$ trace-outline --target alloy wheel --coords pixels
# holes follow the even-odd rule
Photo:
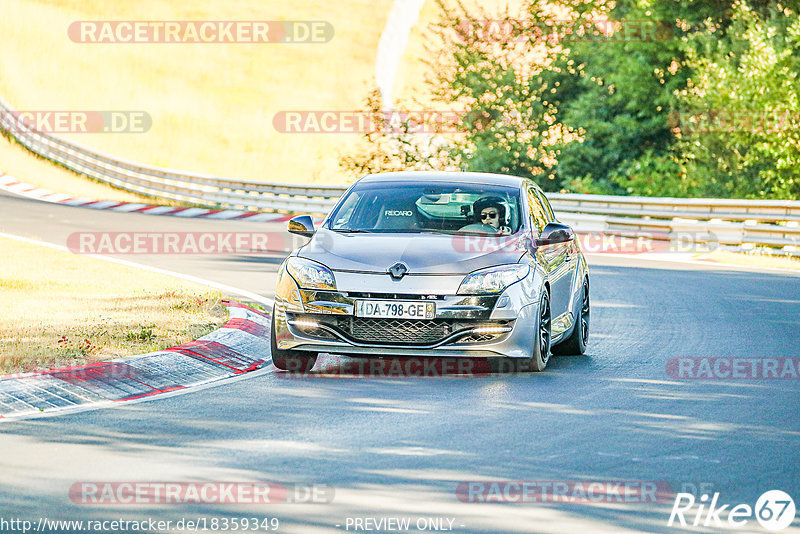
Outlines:
[[[550,347],[551,324],[549,295],[545,291],[540,305],[539,336],[539,348],[542,359],[542,361],[546,363],[549,359]]]

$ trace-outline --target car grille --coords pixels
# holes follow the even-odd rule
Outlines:
[[[470,328],[482,326],[499,326],[508,324],[508,321],[492,322],[481,322],[447,319],[414,320],[383,318],[368,318],[348,316],[317,315],[312,316],[305,316],[335,330],[344,337],[354,342],[383,345],[433,345],[443,341],[454,333]],[[463,337],[455,339],[452,343],[465,344],[490,342],[506,334],[468,334]],[[305,333],[324,339],[323,330],[314,328],[312,333],[310,327]]]
[[[349,336],[356,340],[369,343],[428,344],[439,342],[451,334],[454,328],[451,321],[439,319],[422,320],[387,319],[351,317],[350,321]]]

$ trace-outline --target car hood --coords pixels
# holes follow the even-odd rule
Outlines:
[[[321,263],[334,270],[341,270],[386,273],[389,267],[401,261],[408,267],[408,274],[465,274],[479,269],[507,263],[516,263],[526,251],[521,231],[514,236],[499,237],[479,236],[458,236],[435,234],[398,234],[386,233],[344,234],[321,228],[315,234],[311,241],[299,250],[298,255]]]

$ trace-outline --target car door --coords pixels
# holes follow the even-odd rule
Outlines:
[[[580,250],[578,246],[577,239],[563,244],[564,262],[563,264],[565,272],[563,277],[566,281],[564,285],[565,289],[563,294],[564,300],[564,309],[560,317],[554,314],[554,322],[559,322],[558,329],[569,329],[574,319],[574,311],[571,307],[573,303],[572,299],[576,285],[577,272],[580,264]],[[537,194],[539,197],[549,222],[558,222],[548,200],[542,191],[537,189]]]
[[[572,242],[541,246],[536,253],[537,259],[547,272],[551,290],[551,303],[552,333],[554,337],[559,335],[570,327],[571,323],[568,312],[569,306],[569,297],[571,290],[571,276],[570,249]],[[546,224],[555,221],[551,211],[547,211],[535,187],[530,186],[528,190],[528,203],[532,225],[540,234]]]

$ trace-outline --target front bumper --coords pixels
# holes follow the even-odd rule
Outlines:
[[[511,286],[500,296],[472,296],[429,294],[396,294],[336,291],[301,290],[285,270],[281,268],[275,300],[275,335],[278,348],[305,351],[339,353],[367,356],[495,357],[529,358],[532,350],[537,319],[535,300],[525,297],[526,285],[519,283]],[[373,319],[354,317],[355,300],[366,298],[389,300],[417,300],[436,303],[435,319],[421,320]]]

